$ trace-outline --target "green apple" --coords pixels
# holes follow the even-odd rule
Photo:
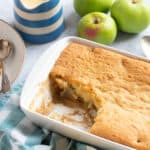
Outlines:
[[[117,29],[115,21],[109,16],[103,13],[97,12],[92,12],[94,13],[90,13],[81,18],[78,25],[78,34],[80,37],[88,39],[99,43],[106,44],[110,44],[115,40],[117,33]]]
[[[131,33],[137,33],[142,31],[149,26],[150,22],[150,6],[144,3],[144,1],[140,0],[116,0],[113,4],[111,8],[111,16],[115,19],[119,29],[124,32]]]
[[[107,12],[110,8],[112,6],[113,0],[74,0],[74,7],[77,13],[81,16],[83,16],[91,12]]]

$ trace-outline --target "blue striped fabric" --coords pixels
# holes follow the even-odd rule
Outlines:
[[[25,41],[36,44],[40,44],[52,41],[54,40],[63,32],[64,28],[64,21],[62,21],[63,17],[63,9],[62,9],[60,0],[49,0],[34,9],[30,9],[32,10],[26,8],[21,4],[21,0],[14,0],[16,9],[14,9],[15,23],[16,28],[22,36]]]
[[[70,139],[49,131],[49,132],[45,129],[40,128],[36,126],[29,120],[25,117],[24,113],[20,110],[19,103],[19,98],[22,87],[23,84],[19,84],[14,87],[10,92],[4,95],[2,93],[0,96],[0,150],[97,150],[93,148],[84,144],[74,141]]]
[[[23,6],[20,0],[14,0],[16,7],[20,9],[25,12],[30,13],[40,13],[48,11],[51,9],[52,9],[57,6],[60,1],[61,0],[51,0],[48,2],[41,5],[34,9],[28,9]]]
[[[18,22],[23,25],[29,27],[37,28],[38,27],[46,27],[53,24],[54,23],[62,16],[63,11],[62,7],[58,12],[57,14],[50,18],[44,20],[32,21],[31,21],[24,19],[21,17],[15,12],[14,11],[14,15],[17,21]]]

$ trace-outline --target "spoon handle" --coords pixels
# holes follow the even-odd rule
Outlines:
[[[1,87],[2,87],[0,92],[3,93],[5,93],[9,91],[10,89],[10,82],[6,73],[5,72],[4,66],[2,61],[1,64],[2,62],[2,81],[1,85],[2,83]]]

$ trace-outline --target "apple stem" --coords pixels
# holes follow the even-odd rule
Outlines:
[[[100,22],[100,18],[96,18],[96,16],[93,20],[94,24],[99,24]]]
[[[133,5],[134,4],[138,3],[138,0],[132,0]]]

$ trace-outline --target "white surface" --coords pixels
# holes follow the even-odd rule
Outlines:
[[[39,83],[40,83],[48,78],[49,73],[63,49],[71,42],[79,42],[94,47],[100,47],[116,51],[119,51],[110,47],[109,47],[85,40],[79,38],[69,37],[58,41],[51,46],[40,58],[29,75],[29,76],[26,81],[22,92],[20,104],[22,109],[29,118],[37,124],[49,129],[55,131],[72,138],[78,140],[79,140],[79,134],[80,136],[80,140],[83,142],[102,148],[109,149],[122,150],[122,149],[126,150],[130,150],[131,149],[127,147],[110,141],[93,135],[85,131],[81,130],[76,126],[76,127],[69,126],[69,124],[65,124],[57,121],[48,117],[32,111],[28,108],[31,103],[35,94],[36,94]],[[55,49],[55,51],[51,50]]]
[[[134,54],[144,56],[144,55],[141,49],[140,42],[140,38],[144,35],[150,35],[150,27],[143,32],[139,34],[134,34],[118,33],[118,36],[116,40],[112,46],[118,48],[129,51],[130,52]],[[39,45],[26,44],[27,50],[26,61],[24,67],[20,76],[16,82],[17,83],[26,79],[27,76],[33,66],[38,59],[41,54],[52,44],[52,43],[53,42],[45,44]],[[73,0],[62,0],[64,8],[65,24],[65,32],[59,37],[61,38],[70,35],[76,35],[76,27],[79,20],[79,17],[75,12],[73,8]],[[6,1],[1,0],[0,9],[0,19],[2,19],[8,22],[13,25],[14,24],[13,11],[13,0],[4,0]],[[144,0],[149,4],[150,4],[150,0]]]

